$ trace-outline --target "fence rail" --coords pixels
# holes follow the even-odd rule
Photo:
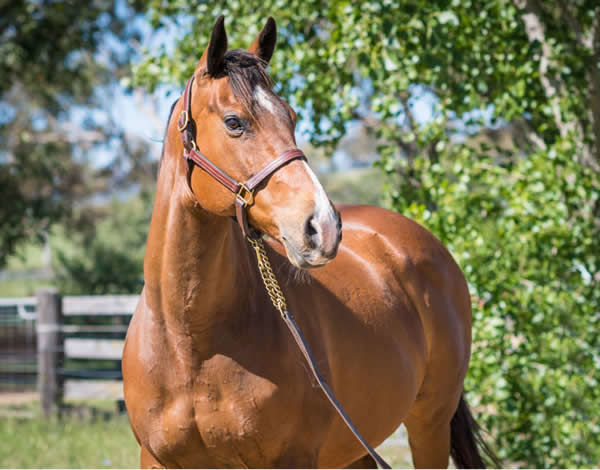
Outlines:
[[[94,296],[66,296],[62,298],[63,302],[62,313],[65,316],[81,315],[108,316],[132,315],[137,304],[138,299],[138,295],[98,295]],[[13,307],[17,309],[19,317],[26,319],[36,319],[37,312],[27,311],[27,307],[36,307],[37,303],[37,297],[15,297],[13,298],[0,298],[0,308],[5,307]],[[54,292],[54,289],[46,289]]]
[[[43,409],[47,413],[60,407],[65,399],[106,398],[122,400],[121,358],[127,326],[137,304],[138,296],[123,295],[101,296],[72,296],[62,297],[56,289],[42,289],[34,297],[14,298],[0,298],[0,337],[3,341],[0,347],[0,386],[5,389],[7,384],[23,388],[26,383],[30,387],[37,382]]]

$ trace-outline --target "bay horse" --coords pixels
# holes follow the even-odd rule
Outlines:
[[[273,90],[265,69],[276,43],[276,25],[271,17],[249,50],[227,50],[227,37],[221,16],[189,84],[189,114],[181,98],[172,109],[181,119],[168,122],[144,264],[145,285],[128,331],[123,357],[124,394],[132,430],[141,448],[141,467],[300,467],[373,468],[375,462],[355,439],[315,384],[301,354],[268,297],[257,268],[254,254],[234,219],[236,197],[210,174],[182,157],[188,147],[181,137],[182,118],[193,130],[194,146],[219,168],[238,181],[245,181],[283,152],[295,149],[296,113]],[[265,235],[267,253],[293,312],[328,383],[360,432],[374,447],[405,423],[415,467],[446,468],[450,454],[459,467],[484,467],[478,448],[478,432],[462,393],[471,347],[471,302],[465,278],[447,250],[431,233],[402,215],[372,206],[334,206],[305,160],[294,157],[263,180],[246,209],[249,226]]]

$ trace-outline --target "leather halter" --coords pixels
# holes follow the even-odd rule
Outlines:
[[[177,126],[180,133],[184,149],[183,157],[193,162],[235,195],[236,218],[244,236],[256,237],[257,233],[249,229],[246,209],[254,203],[254,194],[257,186],[277,170],[291,161],[297,159],[307,160],[305,154],[297,148],[287,150],[269,163],[258,172],[252,176],[244,183],[238,181],[227,174],[200,152],[194,138],[194,132],[195,127],[191,117],[191,87],[196,76],[192,75],[186,85],[183,97],[183,109],[178,119]]]

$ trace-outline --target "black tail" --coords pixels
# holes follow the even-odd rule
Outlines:
[[[461,396],[458,407],[451,421],[451,455],[457,468],[486,468],[486,464],[479,452],[481,450],[490,463],[496,468],[502,468],[501,463],[487,444],[485,443],[481,434],[481,429],[474,419],[471,413],[464,396]]]

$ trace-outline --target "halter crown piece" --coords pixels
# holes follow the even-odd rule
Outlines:
[[[193,74],[186,85],[183,97],[183,109],[178,119],[177,126],[184,148],[184,158],[193,162],[235,195],[236,218],[244,237],[256,238],[259,236],[257,230],[250,230],[248,225],[246,208],[254,203],[254,194],[257,186],[277,170],[291,161],[297,159],[307,160],[305,154],[298,148],[290,149],[284,152],[243,183],[236,180],[223,171],[200,152],[193,133],[194,125],[191,115],[191,89],[195,77]]]

